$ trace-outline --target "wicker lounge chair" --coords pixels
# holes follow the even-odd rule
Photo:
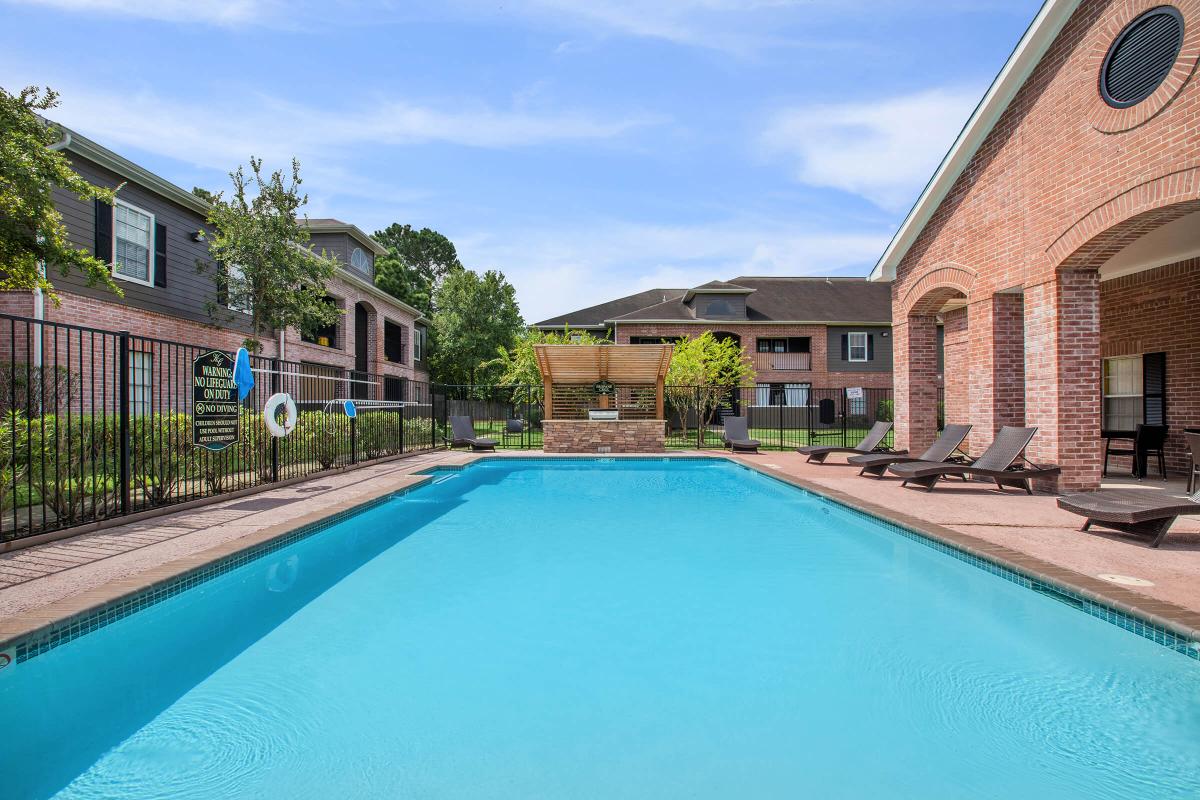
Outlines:
[[[760,445],[758,440],[750,438],[748,431],[748,422],[745,416],[725,417],[722,442],[734,452],[757,452]]]
[[[496,440],[476,437],[472,419],[468,416],[451,416],[450,420],[452,431],[451,447],[461,447],[470,446],[473,451],[494,451],[497,444]]]
[[[1058,507],[1087,518],[1080,530],[1087,531],[1095,524],[1128,533],[1153,536],[1150,546],[1157,548],[1162,542],[1177,516],[1200,514],[1200,491],[1193,492],[1191,499],[1167,496],[1158,491],[1138,489],[1124,490],[1106,490],[1058,497]]]
[[[900,454],[907,451],[893,451],[886,447],[882,447],[881,443],[893,427],[891,422],[877,421],[857,446],[852,447],[838,446],[811,445],[798,448],[797,452],[807,456],[807,462],[823,463],[830,454],[837,453],[845,453],[866,454],[874,452],[880,452]]]
[[[1022,453],[1037,431],[1037,427],[1024,427],[1004,426],[997,434],[992,444],[978,459],[966,464],[920,461],[890,465],[887,470],[903,479],[902,485],[913,483],[924,487],[931,492],[941,478],[952,475],[961,477],[965,480],[972,478],[983,478],[993,480],[999,489],[1010,486],[1024,489],[1028,494],[1032,494],[1030,479],[1054,475],[1060,473],[1060,467],[1053,465],[1036,465],[1022,458]],[[1023,466],[1017,466],[1017,462],[1023,462]]]
[[[973,426],[967,425],[946,425],[942,433],[934,443],[920,457],[885,453],[875,453],[851,456],[847,462],[861,467],[859,475],[868,475],[881,478],[891,464],[918,462],[943,462],[950,458],[969,434]]]

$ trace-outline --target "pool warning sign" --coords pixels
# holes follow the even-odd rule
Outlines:
[[[237,389],[233,379],[235,361],[230,354],[222,351],[209,351],[196,358],[193,363],[193,407],[192,424],[194,445],[213,451],[220,451],[239,440],[239,409]]]

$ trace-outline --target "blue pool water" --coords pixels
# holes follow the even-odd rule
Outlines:
[[[377,506],[282,549],[0,672],[0,796],[7,798],[961,798],[1180,798],[1200,795],[1200,663],[769,478],[725,462],[596,461],[486,461]]]

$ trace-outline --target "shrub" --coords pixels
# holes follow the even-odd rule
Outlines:
[[[158,412],[131,418],[130,433],[131,471],[134,485],[141,489],[144,498],[154,505],[163,504],[175,494],[179,484],[194,472],[198,459],[198,452],[191,440],[191,416],[181,412]]]
[[[877,421],[894,421],[894,400],[890,399],[880,399],[877,405],[876,416]]]

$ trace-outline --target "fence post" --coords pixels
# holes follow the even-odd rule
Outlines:
[[[843,387],[842,392],[842,446],[844,447],[848,446],[847,441],[847,428],[848,406],[848,389]]]
[[[129,513],[131,504],[131,464],[129,419],[130,403],[130,377],[129,372],[130,350],[130,332],[125,330],[119,332],[117,401],[118,405],[120,450],[119,451],[120,511],[122,515]]]
[[[694,390],[695,396],[694,407],[696,408],[697,416],[695,421],[696,431],[696,447],[698,451],[702,446],[702,434],[701,430],[702,422],[702,411],[700,407],[700,387],[695,385]]]
[[[271,456],[271,482],[278,482],[279,478],[280,446],[280,439],[272,435]],[[277,358],[273,358],[271,362],[272,367],[271,374],[271,388],[272,394],[279,392],[281,378],[280,374],[281,366],[281,361]]]
[[[356,464],[358,459],[357,448],[356,425],[357,420],[356,416],[349,419],[350,427],[349,437],[350,439],[350,464],[352,465]]]
[[[787,392],[787,384],[784,384],[782,400],[782,404],[778,408],[778,435],[779,449],[784,450],[784,411],[787,406],[788,399]]]

